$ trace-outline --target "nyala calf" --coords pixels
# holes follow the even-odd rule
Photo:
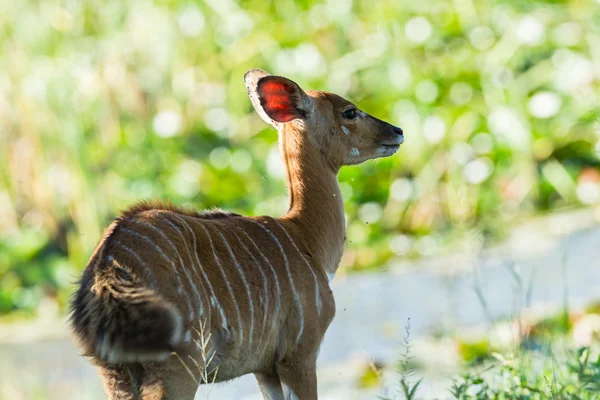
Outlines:
[[[250,373],[254,374],[266,399],[317,399],[316,361],[322,339],[335,314],[335,305],[329,282],[338,268],[345,242],[344,206],[337,179],[340,167],[395,154],[404,140],[402,130],[363,112],[351,102],[335,94],[319,91],[303,91],[294,81],[253,68],[245,74],[246,88],[256,112],[278,131],[289,193],[289,211],[281,219],[268,216],[248,217],[221,212],[198,212],[159,203],[141,203],[126,210],[108,227],[90,259],[72,303],[72,326],[83,351],[99,369],[109,399],[163,399],[178,400],[193,399],[199,384],[225,381]]]

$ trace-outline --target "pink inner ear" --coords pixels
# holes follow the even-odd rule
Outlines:
[[[270,118],[277,122],[284,123],[303,116],[296,107],[295,103],[297,95],[294,88],[285,82],[271,80],[267,80],[258,85],[258,92],[262,107]]]

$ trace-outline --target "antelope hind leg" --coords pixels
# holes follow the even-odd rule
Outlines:
[[[138,364],[124,365],[107,365],[101,364],[98,366],[106,395],[109,400],[137,400],[139,396],[142,377],[142,369]]]
[[[190,362],[186,363],[189,369],[189,371],[184,368],[180,361],[172,355],[165,363],[156,367],[155,374],[156,378],[162,382],[164,392],[164,396],[160,400],[193,400],[198,389],[200,376],[194,365]],[[186,353],[182,353],[181,359],[187,360]],[[194,377],[190,376],[190,370],[191,372]]]

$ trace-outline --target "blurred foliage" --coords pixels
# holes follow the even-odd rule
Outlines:
[[[481,363],[491,357],[491,347],[490,343],[489,338],[480,338],[479,340],[473,341],[458,341],[458,351],[461,357],[465,362],[473,364]]]
[[[43,296],[55,296],[64,304],[65,289],[84,266],[105,225],[124,207],[143,198],[157,198],[200,208],[216,206],[247,214],[284,214],[287,203],[275,133],[253,113],[241,77],[252,66],[290,77],[306,88],[328,90],[354,99],[363,110],[404,128],[407,143],[393,159],[346,168],[339,174],[348,217],[349,245],[341,266],[345,269],[378,267],[395,258],[435,254],[467,234],[478,243],[498,237],[514,217],[559,208],[600,202],[599,141],[600,5],[592,0],[564,1],[465,1],[331,0],[326,2],[281,0],[210,0],[203,2],[167,0],[12,1],[0,1],[0,314],[16,309],[34,309]]]

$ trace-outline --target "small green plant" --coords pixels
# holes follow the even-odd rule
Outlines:
[[[487,384],[485,382],[481,377],[472,375],[471,373],[465,373],[458,378],[453,381],[450,391],[454,399],[479,399],[481,394],[485,394],[488,390]],[[466,397],[469,396],[474,396],[476,397]],[[472,389],[475,388],[475,391]]]
[[[414,358],[411,354],[411,333],[410,318],[408,318],[405,327],[405,333],[402,345],[405,349],[401,354],[400,361],[397,370],[400,376],[398,392],[399,392],[404,400],[412,400],[416,399],[416,394],[419,387],[422,382],[423,378],[418,379],[416,382],[412,383],[415,372],[415,370],[411,363]],[[390,398],[380,397],[381,400],[391,400]]]
[[[597,393],[600,399],[600,354],[596,357],[595,361],[591,361],[591,350],[587,346],[582,348],[578,349],[574,362],[572,361],[567,363],[567,369],[572,373],[576,375],[581,390],[590,392],[591,393]]]

